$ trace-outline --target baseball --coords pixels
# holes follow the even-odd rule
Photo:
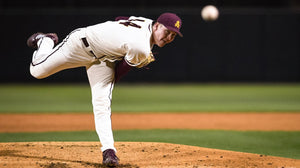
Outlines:
[[[201,14],[202,18],[206,21],[213,21],[217,19],[219,15],[219,11],[218,10],[215,6],[211,5],[208,5],[206,6],[202,9]]]

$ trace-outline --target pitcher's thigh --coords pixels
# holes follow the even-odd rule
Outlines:
[[[73,63],[64,56],[61,52],[57,51],[48,56],[46,59],[41,62],[37,64],[31,63],[30,66],[30,71],[31,75],[38,79],[45,78],[53,74],[65,69],[73,68],[83,66],[85,65],[78,62],[79,63]]]
[[[98,86],[99,84],[105,86],[105,85],[109,85],[114,82],[115,67],[115,63],[112,63],[107,61],[105,62],[96,62],[86,67],[87,69],[87,73],[91,88],[97,84]]]

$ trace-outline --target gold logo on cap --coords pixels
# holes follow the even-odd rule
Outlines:
[[[176,26],[179,30],[180,25],[180,21],[177,21],[175,24],[175,28]]]

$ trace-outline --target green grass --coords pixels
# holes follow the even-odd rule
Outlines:
[[[112,110],[114,113],[123,112],[300,112],[300,84],[174,84],[170,85],[162,84],[139,84],[141,85],[117,84],[113,93]],[[247,131],[193,130],[125,130],[121,131],[114,131],[115,141],[130,141],[163,142],[181,144],[221,149],[254,153],[300,159],[300,131],[295,131],[285,132],[281,131],[271,132]],[[0,87],[0,113],[55,113],[78,112],[92,112],[91,95],[89,84],[75,85],[6,85],[2,84]],[[34,133],[0,133],[0,142],[52,141],[99,141],[95,131],[83,131],[81,132],[56,132]]]
[[[74,86],[70,85],[0,85],[0,112],[21,112],[19,113],[28,112],[79,112],[92,111],[92,105],[90,101],[91,97],[90,90],[88,85],[78,85]]]
[[[113,92],[112,111],[115,112],[300,112],[300,84],[174,84],[170,85],[164,84],[147,84],[131,85],[117,84]],[[0,85],[0,113],[20,113],[63,112],[92,112],[91,95],[90,89],[88,84],[76,85],[51,85]]]
[[[229,85],[214,84],[210,85],[172,85],[138,86],[128,86],[120,87],[115,89],[113,105],[113,110],[118,111],[146,111],[183,112],[187,111],[196,112],[275,112],[280,111],[284,112],[289,111],[300,111],[300,85],[243,85],[233,84]]]
[[[232,131],[210,130],[122,130],[120,131],[114,131],[115,140],[118,141],[155,142],[164,142],[168,143],[181,144],[227,150],[237,151],[260,154],[300,159],[300,132],[289,132],[279,131],[273,132],[251,131]],[[36,133],[0,133],[0,142],[11,142],[44,141],[99,141],[95,131],[83,131],[81,132],[58,132]]]

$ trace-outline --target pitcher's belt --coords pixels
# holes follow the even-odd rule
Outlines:
[[[87,37],[83,37],[82,39],[81,37],[83,44],[84,44],[86,48],[88,48],[89,53],[91,53],[96,59],[97,57],[92,50],[86,38]]]

